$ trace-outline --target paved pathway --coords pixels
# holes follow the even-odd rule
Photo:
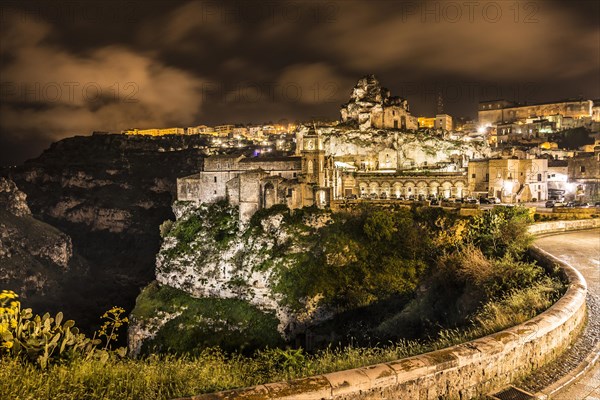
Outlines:
[[[559,359],[531,375],[526,381],[518,385],[533,393],[538,392],[571,372],[595,350],[600,342],[600,229],[559,234],[538,238],[535,242],[539,247],[576,268],[581,272],[588,284],[588,323],[582,334],[578,339]],[[554,395],[552,399],[563,400],[600,400],[600,363],[596,363],[596,365],[575,383]]]

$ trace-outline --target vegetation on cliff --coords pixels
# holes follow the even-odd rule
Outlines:
[[[269,349],[258,351],[250,357],[234,353],[224,353],[220,348],[206,348],[195,356],[153,355],[139,359],[109,357],[105,359],[76,357],[67,363],[50,365],[42,370],[30,363],[24,363],[17,358],[0,357],[0,398],[42,398],[49,399],[126,398],[144,400],[168,399],[291,379],[353,368],[383,362],[391,361],[464,342],[522,322],[551,305],[560,290],[560,284],[554,281],[549,287],[542,283],[509,294],[500,301],[489,303],[473,318],[473,325],[467,329],[442,330],[435,339],[419,341],[402,340],[382,347],[363,347],[349,346],[342,348],[330,347],[311,355],[301,350]]]
[[[143,290],[136,302],[135,319],[147,319],[155,317],[159,313],[172,316],[151,339],[144,341],[142,352],[148,354],[165,352],[182,353],[198,351],[204,348],[218,347],[228,352],[241,351],[267,346],[274,348],[284,345],[283,339],[277,332],[278,321],[274,314],[261,310],[240,299],[194,298],[184,291],[166,286],[159,286],[154,282]]]
[[[249,352],[291,339],[298,333],[308,332],[315,338],[312,342],[313,349],[326,347],[329,343],[370,345],[397,340],[435,338],[443,329],[471,329],[473,318],[489,303],[502,302],[507,296],[532,287],[538,282],[549,290],[539,289],[553,299],[559,289],[540,267],[526,260],[525,252],[531,241],[526,229],[532,218],[528,210],[520,207],[498,207],[479,216],[466,218],[439,208],[408,208],[400,206],[388,208],[365,207],[349,212],[333,212],[314,208],[291,210],[281,205],[257,212],[248,224],[240,227],[236,209],[222,202],[194,208],[192,204],[181,204],[181,217],[164,231],[164,243],[158,258],[156,287],[143,293],[133,314],[136,318],[132,328],[141,342],[145,342],[144,334],[151,339],[141,349],[198,354],[203,348],[217,344],[228,351],[235,349]],[[222,335],[218,341],[168,339],[190,331],[200,338],[209,333],[212,319],[185,317],[198,308],[196,302],[204,302],[207,310],[219,303],[223,325],[218,328],[226,332],[239,329],[240,320],[237,316],[239,307],[249,307],[265,329],[262,335],[249,334],[246,341],[239,343],[234,336]],[[162,295],[174,288],[183,295],[176,303]],[[157,312],[167,312],[161,322],[154,317]]]

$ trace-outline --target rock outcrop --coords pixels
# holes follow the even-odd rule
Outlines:
[[[18,189],[14,182],[4,178],[0,178],[0,287],[10,289],[20,294],[22,300],[28,303],[36,303],[44,299],[50,304],[56,301],[58,293],[62,292],[65,278],[74,270],[79,270],[84,267],[80,260],[74,259],[71,238],[57,229],[33,217],[26,202],[26,195]]]
[[[432,132],[396,132],[388,130],[367,129],[362,131],[357,129],[339,128],[322,128],[323,145],[327,154],[333,155],[334,157],[356,162],[371,158],[376,165],[379,153],[390,148],[396,155],[397,169],[408,169],[413,167],[434,166],[441,163],[457,163],[459,168],[463,160],[489,157],[493,151],[485,141],[471,141],[449,140]]]
[[[331,317],[331,311],[317,305],[317,299],[304,298],[300,300],[301,306],[290,308],[288,297],[282,293],[282,273],[295,266],[314,243],[311,234],[331,223],[331,214],[319,211],[307,212],[298,220],[291,218],[287,210],[270,209],[263,215],[255,215],[249,225],[240,227],[236,208],[222,203],[210,204],[197,204],[186,202],[176,202],[173,207],[178,219],[165,237],[156,261],[156,278],[159,286],[181,290],[193,298],[231,299],[240,300],[268,314],[273,314],[278,322],[277,331],[282,338],[289,339],[308,326]],[[129,329],[130,347],[133,352],[140,350],[144,340],[153,338],[171,318],[155,318],[152,312],[150,317],[142,318],[137,311],[143,301],[139,301],[133,313],[135,323]],[[160,311],[173,305],[154,300],[152,304],[160,304]],[[172,309],[178,312],[182,309]]]
[[[15,238],[13,230],[19,230],[26,225],[15,219],[28,214],[25,196],[32,216],[27,218],[33,230],[47,232],[53,230],[41,246],[21,248],[36,259],[46,259],[57,268],[51,269],[36,268],[35,279],[27,277],[27,273],[36,263],[29,258],[8,265],[4,258],[4,271],[10,270],[11,278],[4,276],[3,286],[27,295],[23,302],[28,306],[34,305],[39,312],[62,310],[86,330],[94,329],[100,315],[112,306],[118,305],[131,310],[140,289],[154,279],[154,260],[159,248],[159,225],[165,220],[173,217],[171,209],[176,178],[199,171],[204,155],[208,152],[206,139],[201,137],[139,137],[120,135],[96,134],[92,136],[72,137],[55,143],[39,157],[15,168],[5,169],[0,175],[11,179],[0,181],[0,203],[9,210],[10,227],[5,223],[2,235]],[[13,241],[9,250],[14,254],[16,245]],[[42,294],[53,293],[53,298],[43,298]],[[10,180],[16,184],[21,191],[16,191]],[[59,276],[48,271],[61,271]]]
[[[26,202],[26,195],[18,189],[15,183],[10,180],[0,177],[0,208],[14,215],[19,217],[31,215],[31,212]]]
[[[359,80],[353,89],[349,101],[343,105],[340,110],[341,118],[342,122],[348,124],[356,124],[360,130],[366,130],[370,128],[392,128],[417,129],[416,119],[408,113],[409,109],[407,100],[396,96],[390,96],[390,92],[387,88],[383,87],[374,75],[366,75]],[[404,121],[404,126],[402,126],[402,121]],[[404,116],[404,120],[400,119]]]

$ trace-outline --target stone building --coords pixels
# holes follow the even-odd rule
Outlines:
[[[568,160],[548,159],[548,174],[547,178],[548,190],[548,199],[565,199],[565,194],[569,191],[568,174]]]
[[[285,204],[291,209],[314,205],[321,207],[327,207],[332,199],[333,187],[339,180],[339,172],[335,169],[332,157],[326,158],[321,136],[313,130],[309,130],[302,138],[298,151],[299,155],[280,157],[246,157],[242,155],[216,155],[205,159],[203,170],[197,174],[177,179],[177,199],[183,201],[195,201],[207,203],[224,200],[240,208],[240,221],[245,222],[259,209],[268,208],[276,204]]]
[[[522,159],[510,158],[505,159],[473,160],[469,162],[467,175],[468,179],[468,189],[472,196],[487,196],[499,198],[502,202],[511,203],[547,200],[548,196],[547,182],[548,178],[548,159]]]
[[[539,119],[558,115],[580,121],[587,121],[591,123],[593,104],[593,100],[579,100],[545,103],[529,105],[520,105],[506,100],[483,101],[479,103],[478,117],[479,124],[483,126],[492,126],[501,123],[508,123],[520,121],[524,122],[529,118],[535,118]]]
[[[581,153],[568,160],[568,178],[570,186],[569,196],[579,201],[600,201],[600,149],[598,148],[592,153]]]
[[[301,158],[296,156],[284,157],[253,157],[249,158],[242,155],[218,155],[205,158],[203,171],[193,175],[177,179],[177,199],[184,201],[197,201],[206,203],[227,200],[232,204],[240,206],[240,217],[244,220],[248,218],[259,209],[269,207],[275,204],[286,204],[291,208],[302,207],[301,196],[298,186],[298,176],[301,172]]]
[[[418,117],[417,119],[419,128],[440,129],[446,131],[452,131],[454,127],[453,124],[453,119],[451,115],[445,114],[438,114],[434,117]]]
[[[453,129],[453,120],[451,116],[447,114],[437,114],[435,118],[434,127],[437,129],[441,129],[445,131],[452,131]]]
[[[354,122],[358,124],[359,129],[364,130],[371,128],[397,129],[406,130],[418,130],[418,119],[410,114],[407,100],[399,97],[392,97],[389,90],[381,86],[375,75],[366,75],[358,81],[351,94],[350,100],[341,107],[340,112],[342,122]]]
[[[394,172],[393,173],[367,172],[345,173],[342,177],[342,183],[338,188],[338,197],[352,195],[356,195],[361,198],[374,197],[381,199],[424,199],[432,197],[439,198],[461,198],[467,196],[467,178],[465,172],[433,172],[426,174]]]

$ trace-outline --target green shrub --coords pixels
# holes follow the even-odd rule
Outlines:
[[[17,295],[11,291],[3,290],[0,294],[0,350],[10,357],[22,359],[34,363],[42,369],[55,362],[65,362],[78,357],[99,357],[104,360],[111,355],[108,351],[111,342],[117,341],[118,335],[118,329],[127,322],[127,318],[122,318],[123,309],[115,308],[108,311],[101,317],[106,320],[98,333],[99,338],[105,337],[105,347],[99,352],[96,346],[101,343],[101,339],[89,338],[80,333],[73,320],[68,320],[63,323],[63,315],[60,311],[54,319],[47,313],[42,316],[33,314],[31,309],[22,309]],[[125,348],[115,350],[120,357],[125,355]]]
[[[473,217],[470,224],[467,239],[481,249],[486,256],[493,257],[502,257],[507,253],[517,257],[521,256],[531,243],[532,237],[528,234],[527,227],[533,220],[533,216],[529,209],[521,207],[496,206],[492,209],[478,216]]]

